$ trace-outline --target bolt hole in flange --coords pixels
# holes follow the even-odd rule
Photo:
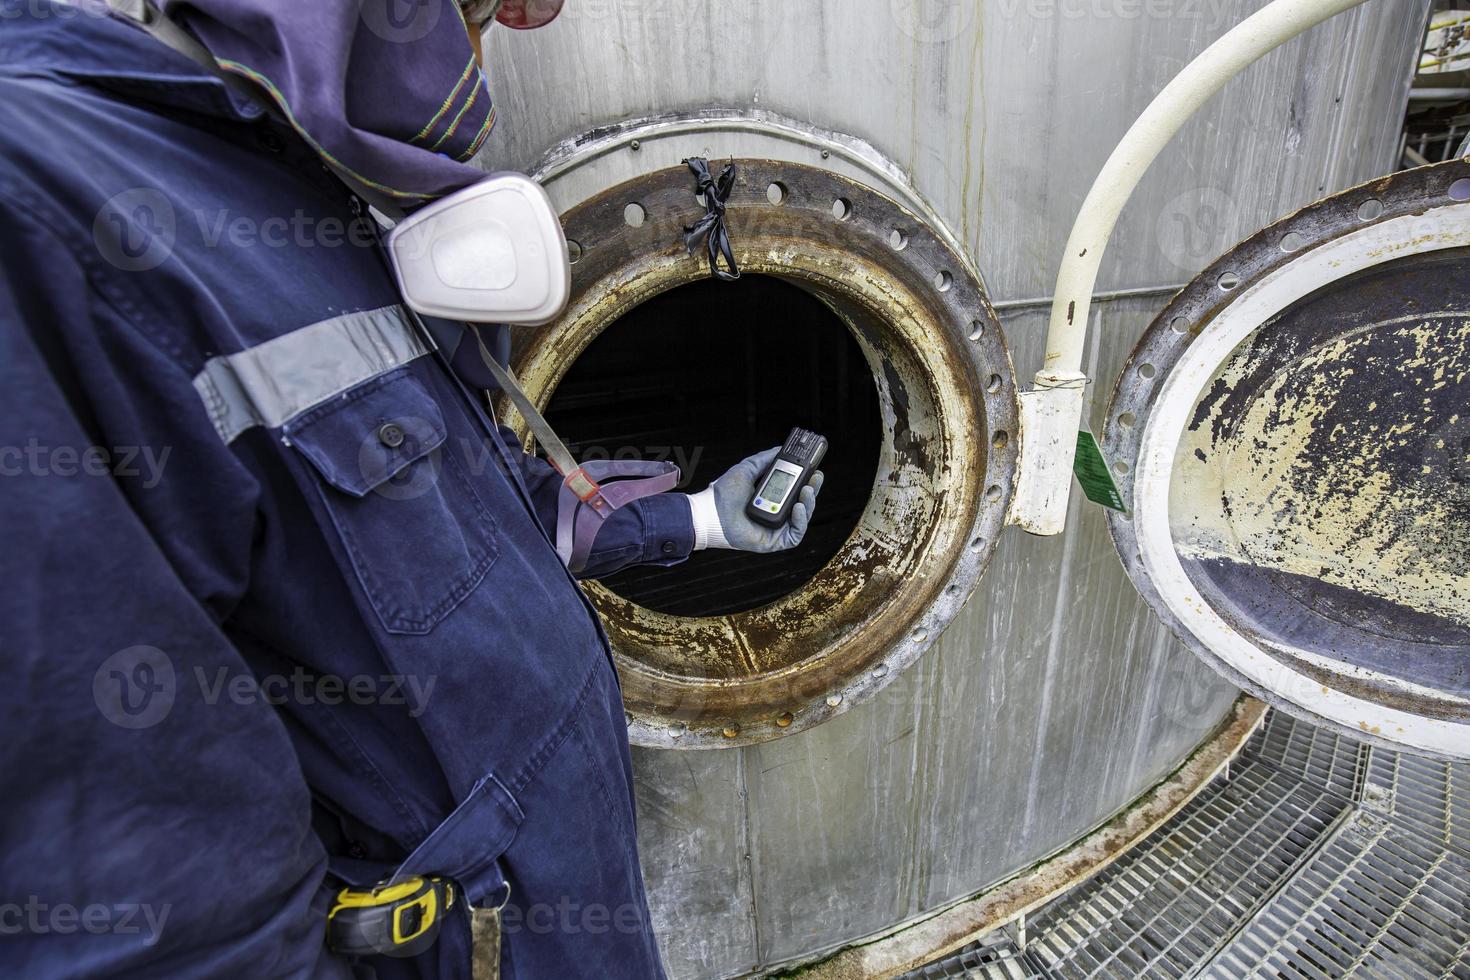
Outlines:
[[[964,605],[993,550],[1009,499],[1017,448],[1014,374],[1001,330],[972,271],[939,231],[885,196],[847,178],[800,164],[736,159],[738,175],[726,217],[743,274],[736,283],[718,282],[670,231],[698,218],[685,168],[656,171],[603,191],[563,216],[567,235],[583,245],[568,312],[546,330],[520,334],[513,357],[523,382],[581,456],[668,456],[685,467],[691,493],[747,454],[777,443],[794,423],[825,432],[832,444],[823,466],[827,479],[804,548],[775,556],[706,551],[673,568],[636,568],[586,586],[613,642],[635,742],[691,748],[739,745],[800,731],[870,698],[923,652]],[[664,218],[635,226],[621,213],[629,200]],[[947,287],[936,290],[935,269],[944,270]],[[894,229],[905,229],[903,248],[894,247]]]
[[[1142,337],[1133,357],[1150,359],[1118,382],[1104,445],[1118,472],[1136,474],[1121,484],[1131,506],[1131,521],[1108,515],[1118,552],[1140,592],[1186,642],[1230,680],[1292,712],[1364,737],[1443,756],[1470,757],[1470,411],[1470,194],[1470,164],[1456,160],[1375,180],[1366,200],[1360,187],[1317,203],[1240,244],[1182,291]],[[1179,343],[1171,324],[1180,317],[1196,326],[1187,343]],[[1220,280],[1238,274],[1237,286],[1221,301]],[[1146,382],[1153,364],[1168,383]]]

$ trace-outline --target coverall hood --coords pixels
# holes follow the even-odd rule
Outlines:
[[[252,81],[269,94],[279,112],[327,162],[374,191],[408,209],[478,181],[484,173],[466,163],[483,144],[496,117],[483,72],[477,62],[457,0],[432,0],[406,5],[388,0],[324,0],[287,4],[272,0],[161,0],[163,13],[197,37],[226,71]]]

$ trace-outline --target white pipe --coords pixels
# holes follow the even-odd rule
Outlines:
[[[1410,90],[1409,102],[1446,101],[1455,102],[1470,99],[1470,88],[1418,88]]]
[[[1034,533],[1057,534],[1064,528],[1077,430],[1080,424],[1086,378],[1081,369],[1092,295],[1102,256],[1121,212],[1147,168],[1194,112],[1236,75],[1270,51],[1326,19],[1360,4],[1365,0],[1275,0],[1224,35],[1184,68],[1155,98],[1133,124],[1108,159],[1086,197],[1069,236],[1054,291],[1045,358],[1032,391],[1023,393],[1023,453],[1011,520]]]
[[[1275,0],[1216,41],[1177,75],[1136,120],[1110,156],[1088,193],[1071,231],[1056,283],[1043,372],[1077,372],[1081,368],[1088,309],[1100,263],[1119,215],[1150,164],[1197,109],[1242,70],[1272,50],[1315,25],[1365,0]]]

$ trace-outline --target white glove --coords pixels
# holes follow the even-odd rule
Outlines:
[[[750,456],[730,469],[704,490],[689,497],[695,532],[695,550],[718,548],[761,553],[772,553],[796,547],[802,540],[807,530],[824,477],[821,471],[815,471],[800,492],[787,523],[779,527],[770,527],[752,520],[744,510],[755,489],[755,485],[781,450],[778,446]]]

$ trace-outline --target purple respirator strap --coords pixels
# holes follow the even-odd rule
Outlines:
[[[680,471],[677,465],[668,462],[631,460],[601,460],[584,463],[581,470],[600,485],[600,492],[589,501],[584,501],[564,482],[559,492],[556,542],[558,555],[572,572],[580,572],[584,568],[602,524],[614,511],[641,498],[671,490],[679,483]]]

